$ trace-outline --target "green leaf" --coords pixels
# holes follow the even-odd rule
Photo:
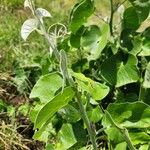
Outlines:
[[[133,49],[129,52],[135,56],[142,50],[142,38],[140,36],[136,36],[135,38],[134,36],[134,39],[132,43],[133,45]]]
[[[62,78],[57,74],[59,73],[50,73],[52,74],[48,74],[41,77],[40,78],[35,85],[32,90],[30,96],[30,98],[39,98],[41,102],[41,103],[45,103],[52,99],[54,97],[55,93],[62,85]]]
[[[74,121],[74,123],[80,120],[81,118],[79,113],[78,110],[71,105],[68,104],[68,105],[63,108],[59,111],[59,113],[62,117],[64,119],[69,123],[73,123]]]
[[[127,145],[126,142],[124,142],[117,144],[117,146],[115,148],[115,150],[126,150],[127,149]]]
[[[47,123],[58,110],[67,105],[69,101],[73,98],[74,94],[74,92],[71,87],[68,87],[64,89],[63,93],[60,93],[54,97],[54,98],[44,105],[44,106],[39,112],[36,118],[34,126],[36,127],[34,128],[41,128],[44,124],[48,124]]]
[[[150,56],[150,39],[149,38],[145,38],[145,40],[143,41],[141,49],[142,49],[140,53],[139,52],[138,56]]]
[[[71,46],[76,48],[80,48],[81,44],[80,46],[81,37],[84,32],[85,28],[84,26],[81,26],[75,34],[73,32],[70,36],[70,42]]]
[[[142,22],[148,17],[150,9],[150,5],[149,0],[129,0],[132,4],[136,11],[139,18],[140,22]]]
[[[89,60],[90,59],[94,59],[94,60],[98,58],[99,58],[100,55],[102,51],[105,47],[108,41],[110,31],[109,33],[109,25],[105,23],[104,23],[101,28],[101,31],[98,26],[94,25],[92,25],[88,27],[87,28],[81,38],[81,45],[85,50],[90,52]]]
[[[99,107],[98,105],[97,107],[92,109],[93,110],[88,111],[88,114],[91,122],[92,121],[94,123],[95,123],[99,122],[102,118],[103,117],[103,113]]]
[[[143,87],[146,88],[150,88],[150,61],[147,66],[144,78]]]
[[[86,91],[94,98],[92,99],[98,100],[102,100],[109,92],[109,87],[105,85],[94,81],[89,78],[85,77],[82,73],[73,73],[73,75],[76,79],[76,81],[80,89],[81,90]]]
[[[150,123],[149,125],[150,119],[149,117],[150,113],[150,107],[144,103],[140,102],[134,102],[132,103],[118,103],[110,104],[107,109],[107,110],[111,115],[111,116],[114,121],[119,127],[128,129],[129,134],[132,141],[134,145],[141,143],[142,144],[147,142],[150,140],[150,136],[147,134],[146,129],[150,128]],[[103,126],[106,127],[110,127],[106,129],[106,132],[110,140],[114,141],[116,144],[124,142],[124,140],[121,135],[116,128],[112,127],[109,126],[111,125],[107,118],[105,114],[104,117],[102,121]]]
[[[42,128],[37,131],[36,130],[33,136],[34,141],[35,140],[42,141],[46,143],[48,142],[50,134],[53,132],[55,132],[53,127],[52,126],[51,122],[50,124],[49,124],[46,126]]]
[[[105,60],[101,67],[101,74],[103,77],[109,84],[114,85],[117,87],[119,87],[130,83],[137,82],[137,81],[139,78],[139,73],[137,67],[137,58],[135,56],[131,55],[129,55],[127,59],[127,60],[122,61],[122,57],[121,59],[120,56],[113,56]]]
[[[73,9],[70,17],[70,22],[71,20],[70,25],[71,31],[74,33],[76,33],[79,28],[87,21],[88,17],[90,17],[94,11],[94,2],[91,0],[82,0],[81,2],[75,5]]]
[[[134,29],[134,30],[138,29],[138,28],[140,25],[140,23],[138,15],[135,8],[134,7],[130,7],[126,9],[123,15],[123,24],[124,28]]]
[[[68,149],[76,143],[77,141],[73,132],[72,125],[70,124],[63,124],[62,128],[61,129],[58,134],[59,141],[60,141],[57,145],[56,150],[67,150]]]
[[[139,149],[140,150],[149,150],[149,144],[143,144],[145,145],[141,145]]]
[[[36,104],[34,108],[31,109],[29,116],[30,120],[34,123],[38,113],[40,110],[44,105],[42,104]]]

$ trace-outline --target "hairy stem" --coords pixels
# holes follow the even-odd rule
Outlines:
[[[87,128],[89,136],[90,136],[90,139],[93,146],[93,150],[97,150],[96,140],[96,136],[94,131],[91,125],[85,109],[83,104],[82,101],[80,93],[77,88],[72,78],[69,74],[70,73],[66,72],[67,75],[66,80],[68,80],[68,82],[72,88],[74,88],[76,92],[76,97],[79,107],[81,116]],[[52,49],[55,57],[58,62],[60,63],[60,54],[55,45],[52,45],[51,37],[49,35],[46,30],[44,25],[38,17],[38,15],[37,17],[35,13],[35,16],[38,20],[40,24],[41,29],[49,45]],[[67,64],[66,65],[67,67]],[[67,71],[67,68],[66,69]]]
[[[80,109],[80,113],[83,120],[87,128],[90,138],[91,141],[93,146],[93,150],[97,150],[96,137],[96,135],[94,129],[92,127],[88,117],[86,111],[82,102],[81,96],[79,92],[77,90],[76,92],[76,96],[78,104]]]

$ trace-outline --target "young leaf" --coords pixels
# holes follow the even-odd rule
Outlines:
[[[56,150],[67,150],[68,149],[76,143],[77,141],[73,132],[72,125],[70,124],[63,124],[62,128],[61,129],[58,134],[59,141],[60,141],[57,145]]]
[[[36,10],[36,14],[40,17],[38,18],[48,17],[52,17],[50,13],[46,10],[42,8],[37,8]]]
[[[35,121],[35,125],[34,123],[35,128],[39,128],[38,129],[45,125],[52,117],[58,110],[67,105],[69,101],[73,98],[75,93],[74,92],[71,87],[68,87],[64,89],[63,93],[60,93],[57,95],[51,100],[47,103],[46,104],[39,112]]]
[[[27,7],[31,9],[32,11],[32,6],[30,0],[25,0],[24,5],[25,9]]]
[[[38,20],[36,19],[29,19],[27,20],[26,20],[22,26],[21,31],[21,35],[24,40],[26,40],[28,37],[33,31],[37,29],[38,25]]]
[[[146,88],[150,88],[150,61],[147,66],[144,78],[143,87]]]
[[[87,91],[93,98],[93,99],[97,100],[101,100],[105,97],[106,97],[109,92],[109,87],[105,85],[94,81],[89,78],[85,77],[83,74],[79,73],[73,73],[73,75],[76,79],[76,81],[80,89],[80,90]]]
[[[75,6],[73,9],[73,10],[70,17],[71,20],[70,25],[71,31],[74,33],[76,33],[79,28],[87,21],[88,17],[90,17],[94,11],[94,4],[93,0],[82,0],[81,2],[76,5]]]
[[[30,94],[30,98],[39,98],[42,104],[43,103],[48,102],[50,100],[54,97],[55,93],[62,85],[62,78],[57,74],[59,73],[50,73],[52,74],[48,74],[41,77],[40,78],[35,85],[32,90]]]

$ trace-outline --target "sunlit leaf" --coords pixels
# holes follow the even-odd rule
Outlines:
[[[72,125],[70,124],[63,124],[62,128],[61,129],[58,134],[59,141],[60,141],[57,145],[56,150],[67,150],[68,149],[76,143],[77,141],[74,134],[72,127]]]
[[[48,102],[50,100],[54,97],[55,93],[62,85],[62,78],[56,73],[50,73],[52,74],[48,74],[41,77],[40,78],[35,85],[32,90],[30,94],[30,98],[39,98],[42,103]]]
[[[132,142],[133,142],[134,145],[148,143],[149,139],[150,141],[150,136],[147,134],[146,129],[150,128],[150,123],[149,125],[150,119],[149,117],[150,113],[150,107],[144,103],[140,102],[135,102],[131,103],[118,103],[110,104],[107,109],[107,110],[111,115],[112,118],[117,125],[122,128],[122,127],[128,129],[129,134]],[[115,142],[115,144],[118,144],[124,142],[124,140],[121,135],[115,127],[111,126],[110,128],[111,123],[107,119],[107,115],[106,117],[105,115],[102,121],[103,126],[106,127],[110,127],[108,128],[106,130],[106,132],[111,141]]]
[[[39,112],[36,118],[34,126],[36,127],[34,128],[42,128],[40,127],[44,126],[44,124],[48,124],[47,123],[58,110],[67,105],[70,100],[72,100],[73,96],[74,96],[74,92],[71,87],[68,87],[64,89],[63,93],[60,93],[54,97],[54,98],[44,105],[44,106]]]
[[[105,85],[94,81],[89,78],[85,77],[83,74],[79,73],[73,73],[73,75],[76,79],[76,83],[77,82],[80,89],[81,90],[86,91],[94,98],[92,99],[98,100],[102,100],[109,92],[109,87]]]
[[[84,49],[90,53],[89,59],[94,59],[94,60],[98,58],[100,55],[102,51],[105,47],[108,41],[109,35],[109,25],[105,23],[101,28],[101,29],[97,26],[96,25],[92,25],[88,27],[87,28],[81,38],[81,45]]]
[[[94,5],[92,0],[82,0],[81,2],[75,5],[73,9],[70,17],[70,22],[71,20],[70,25],[71,30],[73,33],[77,33],[75,32],[87,21],[88,17],[90,17],[94,11]]]

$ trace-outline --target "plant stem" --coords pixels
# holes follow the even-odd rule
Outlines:
[[[87,128],[90,138],[91,141],[93,146],[93,150],[97,150],[96,137],[95,131],[93,129],[90,122],[85,109],[83,104],[82,101],[80,93],[77,91],[76,92],[76,96],[78,104],[80,109],[80,113],[83,120]]]
[[[96,140],[96,136],[94,131],[93,128],[92,128],[88,117],[86,111],[82,102],[81,96],[72,78],[72,77],[69,76],[68,71],[67,74],[68,78],[67,79],[71,87],[75,89],[76,91],[76,98],[80,109],[80,113],[83,120],[87,128],[89,136],[90,136],[90,139],[93,146],[93,150],[97,150]],[[38,17],[36,15],[35,17],[39,20],[40,24],[40,25],[44,35],[47,40],[49,45],[52,49],[54,53],[54,55],[57,61],[60,62],[60,55],[58,51],[56,46],[54,46],[51,44],[51,40],[49,35],[46,31],[45,27]]]
[[[113,37],[113,17],[114,13],[113,4],[113,0],[110,0],[110,11],[111,9],[110,16],[110,20],[109,22],[110,32]]]

